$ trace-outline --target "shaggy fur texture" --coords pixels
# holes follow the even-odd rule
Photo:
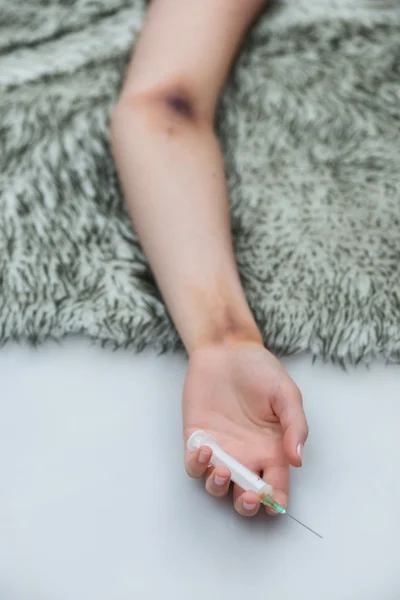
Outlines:
[[[245,289],[268,346],[281,355],[307,349],[326,359],[356,361],[380,354],[391,360],[400,359],[400,6],[397,0],[290,0],[273,4],[250,33],[222,99],[218,126],[225,154],[229,181],[236,252]],[[117,96],[126,62],[143,20],[144,2],[137,0],[0,0],[0,340],[23,337],[35,341],[80,331],[104,342],[171,349],[179,343],[131,226],[120,193],[107,140],[108,116]]]

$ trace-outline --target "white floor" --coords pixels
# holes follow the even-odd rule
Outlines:
[[[292,477],[291,512],[325,536],[322,541],[284,516],[273,520],[261,515],[253,521],[237,517],[228,501],[216,501],[207,496],[199,483],[189,480],[183,471],[180,425],[180,395],[185,372],[185,359],[181,356],[155,356],[101,350],[82,340],[68,340],[60,347],[51,343],[37,350],[11,344],[0,351],[0,600],[133,600],[164,598],[224,600],[255,597],[318,600],[396,600],[400,599],[399,519],[400,489],[400,367],[376,365],[368,371],[362,367],[347,374],[334,366],[313,365],[307,356],[286,360],[288,369],[303,391],[311,432],[305,455],[305,466]]]

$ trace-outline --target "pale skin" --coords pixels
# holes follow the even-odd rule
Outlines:
[[[215,111],[219,96],[244,35],[266,2],[260,0],[153,0],[138,44],[135,49],[111,123],[111,141],[117,168],[133,222],[168,308],[189,355],[189,362],[183,397],[184,442],[195,430],[202,429],[214,435],[224,449],[261,476],[274,487],[274,498],[286,507],[289,493],[289,465],[300,467],[308,429],[299,390],[281,364],[265,347],[241,285],[232,248],[228,196],[223,159],[214,128]],[[214,496],[221,497],[229,492],[230,471],[224,467],[210,468],[211,450],[204,447],[193,453],[185,452],[186,471],[193,477],[206,476],[206,490]],[[234,507],[243,516],[254,516],[260,508],[260,499],[255,492],[246,492],[234,486]]]

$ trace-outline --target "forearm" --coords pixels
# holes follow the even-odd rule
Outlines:
[[[121,103],[115,115],[113,125],[113,147],[119,174],[134,224],[172,317],[188,351],[197,345],[232,338],[261,340],[242,289],[235,262],[231,238],[227,190],[222,156],[211,124],[193,122],[176,114],[163,104],[140,99],[137,103]]]

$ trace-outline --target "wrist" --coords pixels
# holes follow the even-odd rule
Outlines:
[[[262,337],[250,309],[245,301],[238,299],[234,304],[219,298],[210,303],[205,303],[204,318],[200,320],[199,326],[196,331],[189,349],[189,354],[196,350],[203,347],[218,346],[230,346],[238,344],[249,343],[263,345]]]

